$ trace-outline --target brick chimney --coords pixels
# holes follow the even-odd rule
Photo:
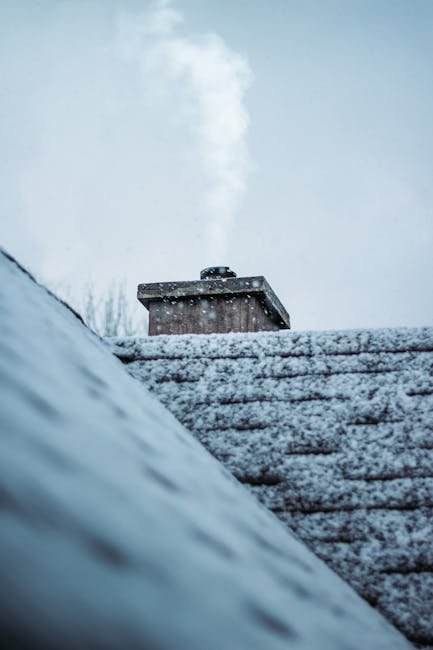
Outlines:
[[[290,329],[290,320],[289,315],[263,276],[237,278],[236,274],[227,267],[208,267],[200,272],[200,280],[143,284],[138,285],[137,299],[149,310],[149,335],[194,333],[199,334],[238,332],[252,332],[285,329]]]

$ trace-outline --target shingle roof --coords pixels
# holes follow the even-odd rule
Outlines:
[[[224,465],[323,559],[404,632],[419,644],[433,643],[433,328],[307,333],[292,332],[203,336],[153,337],[118,341],[116,352],[134,376],[140,379]]]
[[[109,350],[72,313],[0,253],[0,646],[12,650],[126,650],[294,650],[401,649],[410,647],[405,640],[244,490],[144,388],[131,379]]]

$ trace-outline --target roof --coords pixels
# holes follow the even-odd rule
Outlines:
[[[134,377],[138,377],[225,466],[324,560],[413,641],[433,645],[433,347],[433,328],[318,332],[280,332],[202,336],[156,337],[118,341],[116,351]]]
[[[89,331],[68,309],[34,281],[11,260],[0,254],[0,533],[0,646],[25,650],[96,650],[140,650],[147,648],[162,650],[316,650],[319,641],[321,650],[409,648],[409,644],[230,476],[156,399],[131,378],[105,344]]]

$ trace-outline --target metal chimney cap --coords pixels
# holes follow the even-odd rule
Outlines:
[[[231,278],[236,278],[236,273],[231,270],[228,266],[215,266],[211,267],[204,268],[200,273],[200,280],[210,279]]]

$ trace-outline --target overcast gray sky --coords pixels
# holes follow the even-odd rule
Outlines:
[[[204,265],[228,264],[240,275],[265,275],[291,315],[295,330],[433,324],[433,3],[429,0],[159,0],[4,0],[0,4],[0,211],[2,244],[39,276],[52,283],[68,283],[76,297],[89,279],[101,288],[115,277],[125,277],[132,297],[139,282],[195,279]]]

